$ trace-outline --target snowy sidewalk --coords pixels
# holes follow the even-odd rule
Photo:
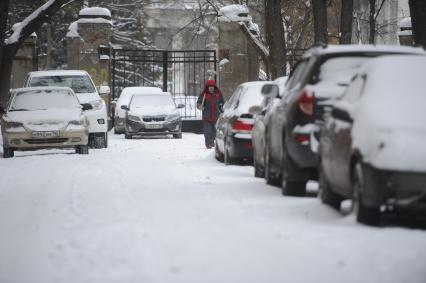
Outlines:
[[[129,140],[110,134],[110,148],[103,150],[91,150],[88,156],[77,155],[70,151],[16,152],[16,158],[0,160],[0,283],[113,282],[186,282],[364,282],[426,282],[426,231],[401,228],[372,228],[357,224],[352,216],[345,217],[323,205],[315,198],[283,198],[279,190],[254,177],[252,166],[225,166],[214,159],[213,150],[204,149],[203,135],[184,134],[183,140],[165,139],[143,139]]]

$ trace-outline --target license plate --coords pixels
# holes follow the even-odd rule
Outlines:
[[[147,124],[145,125],[146,129],[159,129],[163,128],[163,125],[159,124]]]
[[[59,131],[38,131],[36,132],[32,132],[32,137],[35,138],[48,138],[59,137]]]

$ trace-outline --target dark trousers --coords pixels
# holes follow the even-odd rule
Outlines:
[[[216,136],[216,129],[215,124],[217,123],[213,122],[203,121],[203,128],[205,140],[205,145],[207,146],[211,145],[212,146],[214,145],[214,141]]]

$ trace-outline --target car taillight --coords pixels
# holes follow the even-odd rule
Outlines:
[[[305,114],[309,116],[313,116],[314,114],[314,109],[315,99],[314,92],[306,89],[303,89],[299,97],[299,107],[301,111]]]
[[[252,131],[253,127],[253,124],[242,120],[237,119],[239,120],[234,121],[232,125],[233,131],[237,132],[241,132],[241,131],[245,132],[249,132]]]

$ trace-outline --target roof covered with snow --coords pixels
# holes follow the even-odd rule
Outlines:
[[[35,71],[31,72],[30,71],[31,77],[36,77],[55,76],[66,75],[73,76],[88,75],[88,73],[86,71],[82,70],[50,70],[48,71]]]
[[[111,12],[107,8],[95,7],[91,7],[89,8],[85,8],[81,10],[80,10],[79,14],[80,18],[82,16],[87,17],[91,16],[98,17],[106,17],[111,18]]]
[[[230,5],[222,7],[219,11],[218,16],[218,21],[221,22],[246,22],[250,21],[249,10],[247,6],[234,4],[236,5]]]

